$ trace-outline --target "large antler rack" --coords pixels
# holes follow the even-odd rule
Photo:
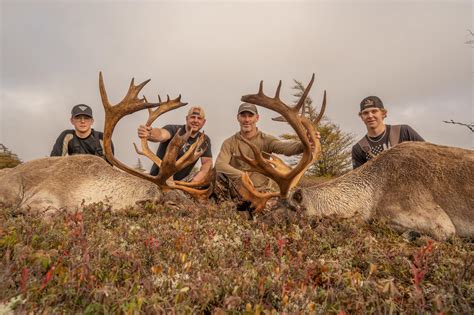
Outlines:
[[[154,176],[140,172],[130,167],[116,159],[113,153],[111,140],[114,129],[119,120],[125,116],[144,109],[148,109],[149,116],[145,126],[150,126],[158,117],[167,112],[181,107],[188,104],[181,102],[181,94],[175,99],[171,99],[167,95],[167,100],[163,102],[158,94],[159,103],[149,103],[145,97],[139,99],[138,95],[143,88],[151,79],[147,80],[138,85],[134,85],[134,79],[132,79],[127,93],[123,99],[117,105],[111,105],[108,99],[101,71],[99,77],[99,85],[102,102],[105,112],[105,118],[104,137],[103,141],[106,158],[110,163],[128,173],[150,181],[156,184],[165,191],[172,189],[179,189],[187,192],[197,199],[207,199],[212,191],[211,181],[212,177],[211,170],[202,181],[194,183],[185,183],[169,180],[173,175],[197,160],[204,152],[206,148],[205,137],[203,132],[197,140],[182,157],[176,160],[179,150],[188,139],[191,133],[190,129],[182,136],[180,130],[170,142],[162,160],[152,152],[148,145],[148,140],[141,138],[142,151],[141,152],[134,143],[137,153],[146,156],[160,167],[158,175]],[[204,186],[209,186],[204,189],[197,189]]]
[[[262,153],[255,145],[243,138],[244,142],[249,145],[254,155],[254,160],[247,156],[240,149],[240,154],[239,158],[250,165],[252,171],[257,172],[269,177],[277,183],[281,193],[263,193],[256,191],[246,173],[242,176],[243,186],[248,190],[249,198],[256,210],[262,210],[265,204],[268,199],[277,195],[283,199],[287,198],[290,190],[297,185],[300,179],[308,168],[318,157],[321,151],[321,146],[319,140],[316,136],[316,126],[323,116],[326,105],[326,91],[324,91],[324,95],[320,113],[314,121],[310,121],[307,117],[300,116],[299,112],[306,99],[314,81],[315,75],[313,74],[311,80],[297,104],[293,106],[288,106],[280,100],[281,79],[278,85],[274,98],[266,96],[263,91],[263,81],[261,81],[258,93],[242,96],[241,101],[254,104],[277,112],[292,126],[302,143],[303,147],[303,151],[302,158],[293,169],[286,165],[281,159],[274,155]]]

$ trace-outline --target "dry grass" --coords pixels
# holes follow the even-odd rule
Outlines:
[[[473,243],[457,239],[442,244],[422,238],[415,243],[408,243],[381,223],[367,225],[350,222],[310,219],[287,213],[271,214],[250,221],[235,211],[232,204],[188,207],[173,205],[148,205],[114,213],[105,205],[95,204],[73,214],[59,213],[46,223],[41,217],[5,207],[0,208],[0,252],[2,267],[0,271],[0,301],[19,312],[98,313],[217,312],[229,310],[254,313],[269,312],[339,313],[472,313],[474,293],[473,282]]]

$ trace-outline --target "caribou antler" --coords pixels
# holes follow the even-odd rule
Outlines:
[[[128,91],[124,98],[116,106],[109,103],[101,71],[99,77],[99,85],[102,102],[105,111],[104,144],[105,156],[110,163],[126,172],[150,181],[158,185],[165,191],[171,188],[186,191],[197,198],[202,199],[206,196],[211,195],[209,191],[212,187],[202,190],[189,188],[196,187],[209,186],[209,182],[199,183],[191,183],[187,186],[183,186],[178,182],[168,182],[173,175],[197,160],[204,153],[206,144],[204,144],[205,137],[203,132],[199,138],[189,149],[183,156],[176,160],[179,150],[188,139],[191,133],[190,129],[183,136],[179,130],[168,145],[165,155],[162,160],[152,152],[148,145],[148,140],[143,138],[141,140],[142,151],[140,151],[134,142],[136,153],[146,156],[159,166],[160,170],[157,176],[145,174],[127,166],[115,158],[112,151],[112,143],[111,139],[115,126],[122,117],[146,108],[148,109],[149,116],[145,126],[150,126],[158,117],[167,112],[178,108],[188,104],[181,102],[181,94],[175,99],[170,100],[169,95],[164,103],[158,94],[159,103],[149,103],[145,97],[138,99],[138,94],[142,89],[151,79],[147,80],[136,86],[133,78]],[[211,180],[210,174],[206,179]]]
[[[279,97],[281,86],[281,80],[279,83],[274,97],[270,98],[263,93],[263,81],[261,81],[258,93],[249,95],[242,96],[241,101],[261,106],[277,112],[291,125],[300,139],[303,145],[303,152],[302,157],[298,164],[292,169],[276,156],[271,154],[262,155],[259,148],[244,138],[242,139],[252,149],[254,156],[254,160],[247,156],[240,149],[240,154],[239,158],[251,166],[252,171],[258,172],[272,179],[278,184],[280,191],[279,196],[284,199],[287,198],[290,190],[295,187],[307,169],[318,157],[321,151],[320,141],[316,136],[316,129],[315,127],[323,116],[326,104],[326,91],[325,91],[320,113],[313,123],[307,118],[298,114],[306,99],[314,81],[315,75],[313,74],[311,80],[297,104],[293,106],[289,106],[282,102]],[[271,198],[255,190],[255,188],[247,183],[248,179],[244,174],[241,178],[245,188],[250,192],[253,206],[258,210],[262,210],[265,204],[260,201]]]

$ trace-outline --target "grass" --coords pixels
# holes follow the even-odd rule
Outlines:
[[[59,212],[48,220],[17,209],[0,207],[0,303],[19,313],[108,313],[207,312],[220,313],[229,311],[253,313],[338,313],[472,313],[474,302],[473,271],[474,255],[472,242],[456,239],[441,244],[423,237],[409,244],[382,223],[362,224],[349,221],[334,221],[303,217],[293,213],[269,213],[250,221],[229,204],[185,206],[177,204],[150,205],[114,212],[107,205],[99,204],[87,206],[75,213]]]

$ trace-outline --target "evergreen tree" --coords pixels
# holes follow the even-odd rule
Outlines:
[[[351,146],[354,141],[353,135],[343,132],[338,125],[332,122],[324,115],[318,125],[318,130],[320,133],[320,139],[322,150],[319,158],[308,170],[306,175],[313,176],[338,176],[349,170],[351,166]],[[316,109],[312,104],[312,99],[308,95],[302,108],[301,114],[307,117],[313,122],[319,114]],[[295,84],[292,88],[297,91],[293,95],[299,100],[303,93],[305,88],[300,81],[294,80]],[[284,134],[279,137],[288,140],[298,140],[297,134]],[[285,121],[283,117],[279,117],[272,119],[278,121]]]
[[[4,145],[0,143],[0,169],[7,168],[12,168],[22,163],[22,162],[18,157],[17,155],[13,153]]]
[[[145,172],[145,169],[144,169],[141,161],[139,157],[137,163],[134,168],[134,169],[140,172]]]

